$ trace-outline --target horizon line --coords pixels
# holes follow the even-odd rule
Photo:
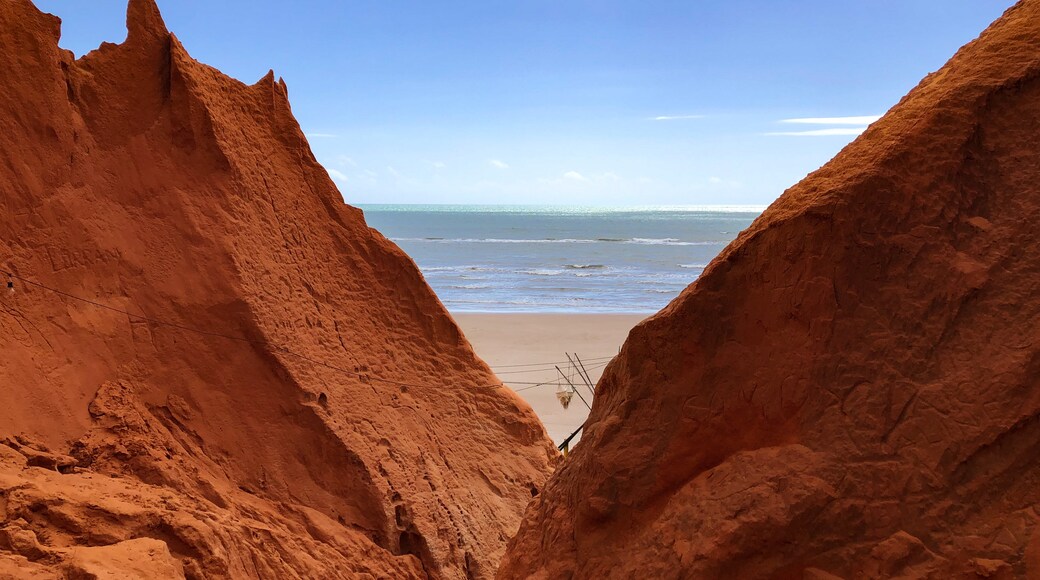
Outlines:
[[[536,203],[463,203],[442,202],[426,203],[404,202],[393,203],[379,202],[344,202],[348,205],[359,207],[369,206],[396,207],[477,207],[512,208],[518,207],[527,208],[539,208],[624,209],[683,209],[687,210],[708,209],[718,210],[730,208],[734,211],[763,211],[768,208],[770,204],[570,204]]]

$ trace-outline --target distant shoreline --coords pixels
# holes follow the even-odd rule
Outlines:
[[[452,204],[448,203],[426,204],[410,204],[352,203],[348,201],[348,204],[365,211],[466,212],[474,213],[487,212],[507,212],[516,211],[526,213],[545,212],[549,213],[582,211],[589,212],[616,212],[620,213],[659,212],[747,213],[760,214],[766,210],[769,204],[691,205],[607,205],[499,204]]]
[[[660,310],[632,310],[610,311],[569,310],[533,310],[529,311],[513,310],[504,311],[498,310],[463,310],[448,308],[448,312],[453,316],[458,315],[467,316],[471,315],[508,316],[544,316],[548,317],[559,316],[581,316],[596,317],[600,316],[647,317],[651,316]]]
[[[383,205],[365,207],[367,222],[411,256],[427,281],[450,312],[497,313],[583,313],[650,314],[663,308],[703,272],[709,263],[759,215],[753,211],[732,212],[733,206],[650,206],[607,208],[572,206]]]

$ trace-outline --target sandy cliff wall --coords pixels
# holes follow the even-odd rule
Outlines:
[[[1040,538],[1036,535],[1040,494],[1040,165],[1040,1],[1024,0],[918,87],[828,164],[788,191],[710,265],[704,275],[663,311],[636,328],[598,386],[596,401],[583,441],[531,506],[499,572],[499,578],[867,578],[1040,577]]]
[[[153,0],[130,1],[126,42],[104,45],[79,59],[58,47],[60,21],[22,0],[0,2],[0,263],[19,277],[112,307],[214,334],[191,332],[85,303],[17,279],[17,293],[0,298],[0,493],[0,576],[33,570],[42,575],[148,559],[166,567],[145,576],[246,577],[485,577],[491,575],[524,507],[545,479],[556,454],[530,408],[504,388],[473,352],[407,256],[366,224],[360,211],[345,205],[325,171],[317,164],[290,110],[285,84],[270,74],[249,87],[193,60],[165,26]]]

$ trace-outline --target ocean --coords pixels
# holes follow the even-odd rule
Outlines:
[[[540,206],[417,205],[360,205],[369,224],[395,242],[416,261],[428,282],[451,312],[522,312],[651,313],[661,309],[700,274],[712,258],[754,220],[764,208],[746,207],[659,207],[615,208]]]

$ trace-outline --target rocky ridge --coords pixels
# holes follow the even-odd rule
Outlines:
[[[375,577],[490,578],[529,498],[538,493],[557,455],[532,411],[479,360],[409,258],[365,223],[361,211],[348,206],[312,153],[290,110],[286,85],[272,73],[248,86],[194,60],[165,25],[153,0],[130,0],[125,43],[104,45],[78,59],[58,46],[60,21],[24,0],[0,2],[0,143],[0,263],[17,277],[15,291],[0,300],[0,577],[80,577],[295,578]]]
[[[1023,0],[933,74],[829,163],[786,192],[668,307],[633,330],[620,355],[605,371],[583,440],[531,505],[498,573],[498,578],[1040,578],[1040,272],[1040,146],[1040,1]]]

